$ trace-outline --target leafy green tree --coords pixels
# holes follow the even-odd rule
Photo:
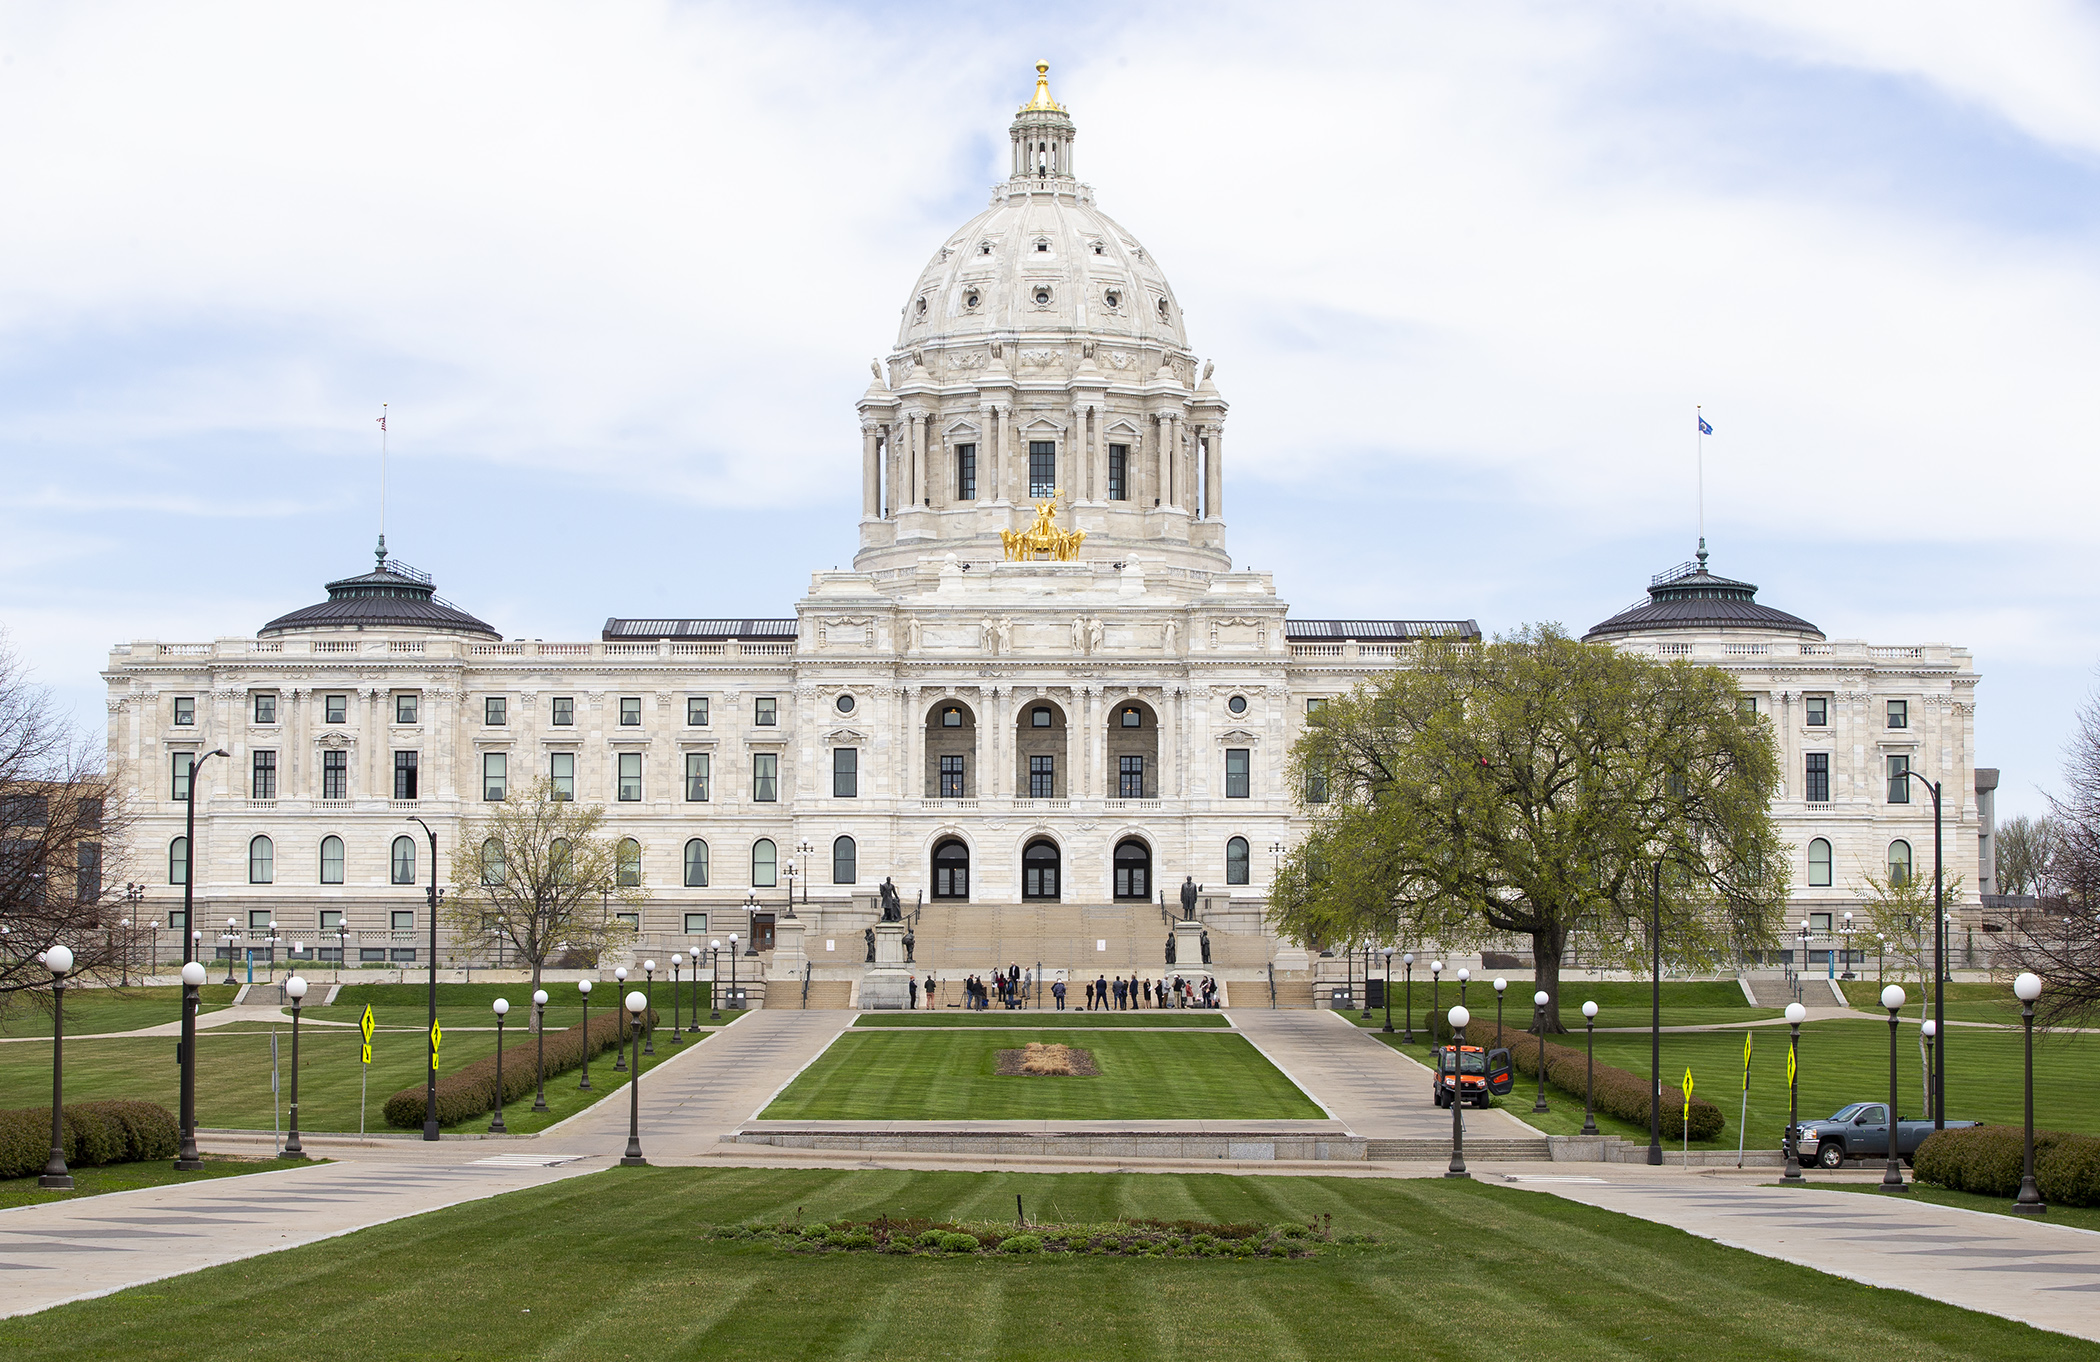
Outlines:
[[[551,779],[544,779],[501,802],[488,805],[486,815],[467,821],[442,912],[462,938],[507,946],[529,962],[536,990],[546,961],[557,951],[575,951],[589,957],[632,940],[633,931],[612,912],[612,905],[637,908],[649,898],[637,843],[603,834],[603,805],[580,805],[562,795]]]
[[[1885,964],[1877,958],[1877,968],[1883,970],[1890,982],[1918,981],[1929,1000],[1935,891],[1930,876],[1892,868],[1883,876],[1864,870],[1861,877],[1868,887],[1862,903],[1870,947],[1862,940],[1857,948],[1878,955],[1885,951]],[[1949,914],[1960,904],[1963,881],[1959,875],[1945,875],[1945,901]],[[1956,945],[1950,933],[1949,956]]]
[[[1366,682],[1319,709],[1291,753],[1292,779],[1311,830],[1279,869],[1269,913],[1280,933],[1307,944],[1376,941],[1466,949],[1529,936],[1540,987],[1553,998],[1546,1024],[1560,1031],[1558,977],[1571,943],[1579,939],[1586,959],[1631,965],[1646,960],[1654,867],[1662,865],[1661,938],[1665,955],[1676,965],[1703,968],[1744,949],[1770,947],[1786,901],[1788,857],[1769,813],[1780,770],[1768,722],[1742,709],[1734,680],[1720,670],[1579,643],[1554,626],[1538,626],[1486,645],[1423,642],[1408,665]]]

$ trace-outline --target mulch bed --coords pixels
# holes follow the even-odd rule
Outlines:
[[[1099,1069],[1090,1051],[1082,1048],[1053,1044],[1030,1043],[1025,1049],[997,1050],[996,1074],[1000,1076],[1057,1076],[1090,1077],[1099,1076]]]

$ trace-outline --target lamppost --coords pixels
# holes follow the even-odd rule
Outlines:
[[[1798,1153],[1799,1128],[1798,1123],[1798,1050],[1801,1025],[1806,1016],[1806,1008],[1797,1002],[1789,1004],[1785,1011],[1785,1018],[1790,1027],[1790,1047],[1788,1059],[1789,1101],[1790,1110],[1788,1127],[1785,1170],[1782,1180],[1798,1182],[1803,1180]]]
[[[1461,967],[1457,972],[1457,979],[1461,994],[1460,1006],[1466,1005],[1466,995],[1467,987],[1470,977],[1470,972],[1468,968]]]
[[[1466,1007],[1459,1005],[1450,1009],[1447,1018],[1454,1038],[1449,1052],[1452,1069],[1453,1087],[1450,1099],[1452,1114],[1452,1154],[1445,1178],[1470,1178],[1463,1156],[1463,1094],[1461,1053],[1465,1038],[1464,1033],[1470,1017]],[[1443,1056],[1439,1056],[1439,1083],[1442,1081]]]
[[[1366,966],[1364,979],[1365,985],[1360,1021],[1369,1022],[1372,1018],[1368,989],[1368,978],[1374,951],[1371,941],[1367,940],[1364,944],[1364,953]]]
[[[810,868],[813,864],[815,847],[805,838],[798,842],[795,849],[799,864],[805,869],[802,882],[802,895],[804,907],[808,905],[808,888],[813,872]],[[793,917],[793,896],[791,891],[788,912],[788,916]]]
[[[622,1166],[647,1166],[639,1141],[638,1127],[639,1109],[639,1050],[634,1057],[635,1078],[630,1082],[630,1128],[627,1146],[621,1160]],[[642,1014],[648,1003],[643,991],[632,991],[626,994],[624,1001],[630,1020],[630,1026],[636,1037],[635,1043],[639,1045],[638,1034]]]
[[[2015,979],[2014,990],[2022,1005],[2024,1036],[2024,1129],[2022,1182],[2013,1207],[2015,1214],[2038,1215],[2045,1213],[2045,1206],[2039,1193],[2034,1174],[2034,1128],[2032,1062],[2032,1035],[2034,1004],[2043,988],[2042,979],[2030,972],[2023,972]]]
[[[690,979],[694,994],[694,1002],[690,1011],[690,1020],[687,1025],[688,1033],[697,1034],[699,1030],[699,989],[700,957],[703,949],[697,944],[689,951]]]
[[[1585,1001],[1581,1009],[1586,1023],[1586,1085],[1584,1122],[1580,1133],[1584,1135],[1595,1135],[1599,1133],[1593,1114],[1594,1066],[1594,1021],[1598,1012],[1598,1005],[1593,1001]]]
[[[1411,996],[1411,978],[1412,968],[1415,958],[1411,951],[1403,955],[1405,981],[1404,1012],[1405,1010],[1403,1043],[1409,1045],[1413,1044]]]
[[[439,1137],[436,1090],[438,1057],[437,994],[438,951],[437,946],[438,909],[442,896],[437,884],[438,848],[436,833],[419,817],[411,816],[404,821],[416,822],[426,834],[430,850],[430,874],[427,892],[427,914],[429,922],[428,1005],[428,1065],[426,1071],[426,1104],[423,1134],[424,1141],[436,1141]]]
[[[510,1006],[506,999],[499,997],[491,1004],[497,1024],[496,1068],[495,1081],[495,1112],[488,1133],[507,1133],[503,1110],[504,1091],[502,1073],[502,1065],[505,1018]]]
[[[1390,969],[1395,949],[1390,945],[1383,947],[1384,963],[1384,986],[1382,990],[1385,1016],[1382,1030],[1384,1034],[1393,1034],[1390,1016]]]
[[[548,1110],[544,1096],[544,1011],[549,996],[544,989],[536,989],[532,999],[535,1011],[534,1019],[536,1038],[536,1095],[532,1112],[541,1113]]]
[[[184,962],[195,959],[195,944],[199,938],[193,911],[193,899],[196,864],[195,817],[198,789],[198,777],[204,762],[213,757],[228,757],[228,753],[222,748],[212,750],[192,759],[188,772],[185,790],[186,820],[184,846],[183,883],[183,928],[189,935]]]
[[[1887,941],[1886,935],[1882,933],[1877,933],[1878,948],[1877,965],[1877,982],[1883,982],[1885,978],[1885,957]]]
[[[1443,963],[1440,959],[1432,961],[1430,968],[1432,974],[1433,986],[1431,1015],[1433,1019],[1441,1010],[1440,997],[1440,982]]]
[[[1535,1018],[1535,1028],[1538,1034],[1538,1063],[1537,1088],[1533,1113],[1545,1113],[1550,1110],[1543,1096],[1543,1082],[1545,1063],[1544,1009],[1550,1000],[1550,995],[1541,989],[1534,994]]]
[[[201,988],[207,976],[204,964],[191,958],[184,963],[180,976],[183,987],[182,1010],[180,1109],[181,1146],[174,1164],[175,1171],[202,1171],[203,1165],[196,1144],[196,1068],[195,1064],[196,1022]],[[192,933],[193,947],[198,934]]]
[[[347,938],[348,928],[339,917],[338,925],[336,929],[339,941],[336,975],[336,982],[341,982],[344,965],[347,959]]]
[[[1887,1153],[1884,1173],[1880,1188],[1884,1192],[1908,1193],[1909,1187],[1903,1182],[1898,1146],[1897,1100],[1898,1096],[1897,1037],[1900,1012],[1906,1001],[1905,991],[1898,985],[1891,984],[1884,988],[1880,997],[1881,1004],[1889,1012],[1889,1090],[1887,1124]]]
[[[128,986],[128,962],[135,945],[134,924],[140,917],[139,905],[142,901],[146,886],[140,883],[126,883],[125,896],[129,915],[119,923],[124,933],[124,947],[120,959],[120,986]]]
[[[671,967],[673,976],[674,1022],[672,1044],[683,1045],[680,1008],[681,1000],[679,973],[682,962],[682,954],[674,953],[671,958]]]
[[[240,939],[240,934],[237,928],[237,920],[229,916],[222,937],[227,942],[228,972],[224,985],[237,986],[238,982],[234,970],[236,944]]]
[[[755,918],[760,906],[755,894],[755,890],[747,890],[747,896],[744,906],[747,913],[747,930],[749,934],[746,939],[746,954],[753,957],[757,955],[756,947]],[[737,938],[732,934],[730,938],[733,944]]]
[[[1498,976],[1493,982],[1497,1006],[1496,1044],[1501,1046],[1504,1033],[1503,1020],[1503,1012],[1504,1002],[1507,986],[1507,980]]]
[[[1842,942],[1843,967],[1838,976],[1845,979],[1855,978],[1850,957],[1850,940],[1855,929],[1852,912],[1848,909],[1843,915],[1840,929]]]
[[[1935,1053],[1937,1033],[1937,1026],[1932,1019],[1928,1018],[1923,1021],[1921,1029],[1925,1066],[1925,1094],[1928,1106],[1931,1100],[1935,1070]]]
[[[653,1006],[653,973],[657,963],[652,959],[646,959],[644,963],[645,977],[645,992],[651,1006]],[[654,1056],[653,1041],[653,1029],[644,1039],[644,1047],[640,1053]],[[638,1057],[636,1071],[639,1072]]]
[[[40,1189],[72,1190],[75,1185],[64,1160],[62,1103],[63,1097],[63,1004],[64,978],[74,965],[73,951],[62,945],[52,945],[44,955],[44,965],[51,973],[54,1004],[54,1029],[52,1059],[52,1135],[48,1161],[39,1180]]]
[[[1805,916],[1801,921],[1798,930],[1798,936],[1801,943],[1799,961],[1795,976],[1795,989],[1797,998],[1801,996],[1802,988],[1800,981],[1810,963],[1810,949],[1812,922]]]
[[[1932,955],[1934,980],[1932,1013],[1934,1021],[1943,1027],[1943,985],[1946,974],[1944,955],[1945,940],[1944,903],[1942,788],[1941,782],[1927,780],[1921,773],[1906,766],[1904,775],[1925,785],[1932,797],[1934,820],[1934,942]],[[1944,1129],[1944,1054],[1934,1071],[1929,1101],[1936,1130]]]
[[[720,1020],[720,993],[718,977],[719,957],[721,948],[719,939],[710,939],[710,1000],[711,1006],[710,1021]]]
[[[588,1075],[588,1065],[591,1047],[588,1025],[588,1004],[593,982],[588,979],[580,979],[578,985],[582,1001],[583,1019],[583,1055],[581,1079],[577,1090],[590,1090]]]
[[[299,1133],[299,1046],[301,1003],[308,990],[308,982],[295,973],[288,978],[283,991],[289,999],[292,1017],[291,1042],[291,1080],[288,1137],[281,1156],[290,1159],[305,1159],[305,1155]]]
[[[787,880],[787,913],[792,916],[795,897],[795,885],[797,878],[802,872],[797,860],[790,859],[781,869]]]
[[[737,994],[737,936],[734,932],[728,936],[729,945],[728,949],[732,963],[732,998]]]
[[[623,1035],[619,1038],[621,1043],[616,1049],[616,1057],[613,1072],[627,1072],[625,1041],[627,1036]],[[618,989],[625,984],[628,974],[625,966],[615,968],[616,998],[619,996]]]
[[[1651,1140],[1646,1162],[1652,1166],[1660,1166],[1663,1161],[1660,1140],[1660,959],[1662,859],[1657,858],[1653,872],[1651,942],[1652,956],[1651,991]]]

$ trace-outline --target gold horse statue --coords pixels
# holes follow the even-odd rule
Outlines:
[[[1035,521],[1025,531],[1000,530],[1006,561],[1068,561],[1075,558],[1086,535],[1082,530],[1059,530],[1054,523],[1057,503],[1062,494],[1061,489],[1054,489],[1048,501],[1037,501]]]

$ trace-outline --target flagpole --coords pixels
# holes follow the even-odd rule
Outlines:
[[[1703,513],[1703,439],[1705,428],[1703,417],[1703,407],[1695,404],[1695,423],[1698,548],[1702,556],[1705,551]]]
[[[378,420],[381,429],[382,439],[381,490],[379,512],[379,558],[383,564],[385,553],[385,522],[387,490],[388,423],[387,418],[388,404],[382,402],[382,415]]]

